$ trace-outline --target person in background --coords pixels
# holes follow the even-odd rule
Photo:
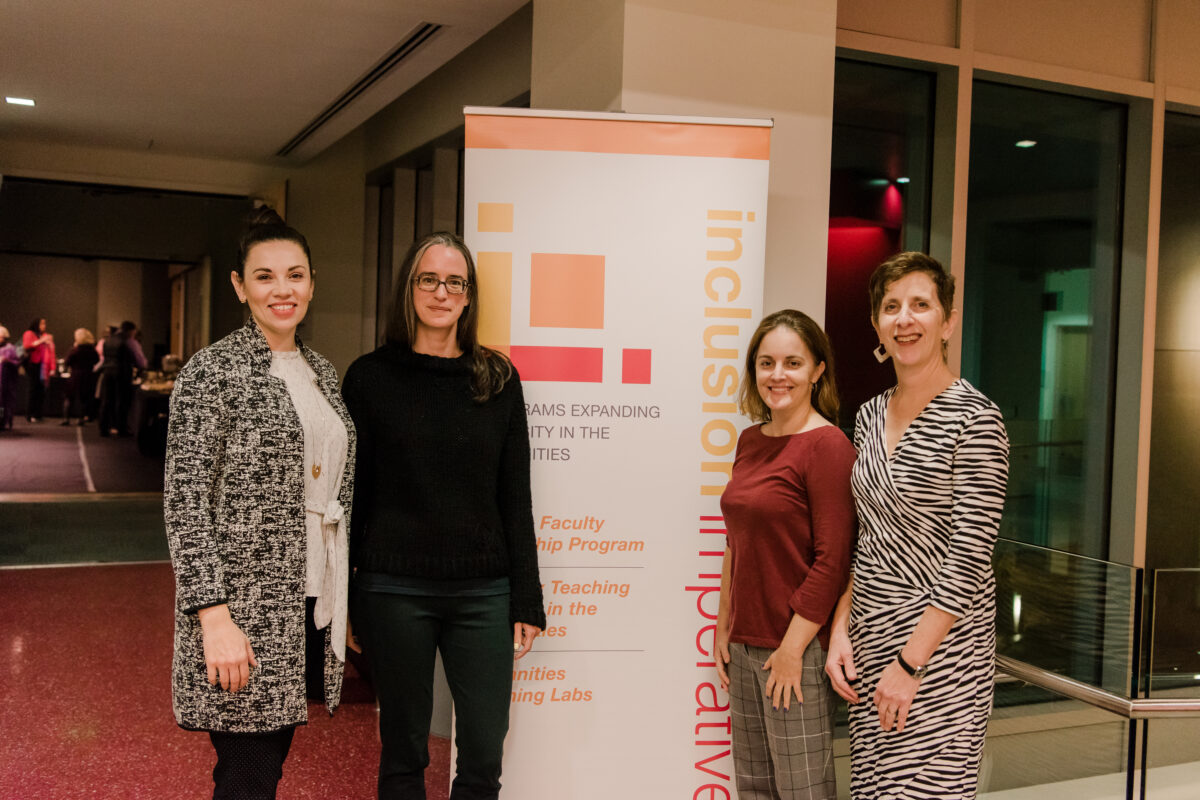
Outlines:
[[[236,294],[250,311],[246,325],[197,353],[180,372],[171,395],[164,491],[165,523],[176,580],[174,657],[172,671],[173,706],[178,726],[207,732],[216,754],[214,799],[263,800],[274,798],[296,727],[308,721],[307,700],[323,702],[331,714],[339,705],[347,640],[348,523],[354,473],[355,430],[339,394],[337,375],[330,363],[302,343],[296,333],[315,291],[307,240],[270,209],[258,209],[239,245],[239,268],[230,275]]]
[[[95,346],[98,358],[97,369],[101,367],[103,363],[104,348],[107,338],[118,333],[120,326],[111,324],[108,325],[103,337],[98,340]]]
[[[43,317],[34,320],[24,334],[22,344],[26,358],[26,372],[29,385],[26,413],[26,418],[28,422],[41,421],[44,411],[46,387],[56,368],[56,358],[53,337],[46,329],[48,325]]]
[[[17,347],[10,340],[10,331],[0,324],[0,431],[11,430],[13,426],[13,420],[17,398],[17,387],[21,358],[21,354]]]
[[[757,423],[740,434],[731,477],[720,500],[727,532],[715,642],[718,677],[730,696],[734,769],[738,796],[744,800],[837,800],[833,753],[834,695],[823,671],[831,614],[847,582],[856,525],[850,478],[855,449],[837,426],[839,407],[831,343],[819,324],[800,311],[784,310],[766,316],[751,337],[739,399],[741,410]]]
[[[952,373],[947,363],[948,343],[959,317],[953,306],[954,280],[933,257],[908,251],[884,261],[869,278],[871,321],[880,342],[876,357],[892,361],[898,383],[859,409],[854,435],[858,453],[851,480],[861,527],[850,582],[836,608],[826,668],[836,691],[850,703],[851,796],[856,799],[962,800],[976,797],[979,768],[994,690],[996,598],[991,560],[1005,497],[1008,468],[1008,441],[999,408],[973,386]]]
[[[122,325],[122,330],[128,330],[127,338],[126,341],[132,353],[136,367],[136,374],[140,375],[145,372],[148,367],[148,361],[145,357],[141,342],[142,332],[133,322],[126,321]],[[132,330],[127,329],[125,326],[132,326]]]
[[[66,393],[63,402],[63,426],[69,425],[73,410],[77,413],[80,426],[92,417],[91,408],[94,401],[96,377],[94,370],[99,360],[93,334],[87,328],[78,328],[74,334],[74,345],[65,360],[69,375]]]
[[[133,381],[137,371],[146,369],[146,362],[136,338],[137,326],[131,321],[124,321],[119,329],[105,340],[103,359],[100,370],[100,436],[129,435],[129,419],[134,388]]]
[[[507,357],[477,342],[479,296],[474,262],[464,242],[452,233],[434,233],[415,243],[402,264],[387,330],[387,344],[353,362],[346,374],[342,392],[360,435],[351,551],[355,575],[352,602],[354,624],[370,666],[380,706],[381,751],[378,784],[379,798],[423,798],[436,652],[441,654],[455,709],[456,774],[449,797],[461,800],[499,797],[504,738],[508,730],[514,660],[524,656],[546,624],[532,515],[528,432],[520,378]]]

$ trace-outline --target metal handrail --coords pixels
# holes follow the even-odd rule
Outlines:
[[[1173,699],[1169,698],[1145,698],[1131,699],[1006,656],[996,655],[996,663],[998,671],[1029,684],[1039,687],[1068,698],[1081,701],[1110,712],[1131,719],[1146,719],[1170,717],[1200,717],[1200,698]]]

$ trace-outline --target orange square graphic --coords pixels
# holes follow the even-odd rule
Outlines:
[[[513,231],[513,221],[514,207],[512,203],[479,202],[478,207],[478,218],[477,227],[479,232],[499,232],[504,233]]]
[[[531,262],[530,327],[543,327],[603,329],[604,325],[604,282],[605,256],[571,254],[533,253]]]

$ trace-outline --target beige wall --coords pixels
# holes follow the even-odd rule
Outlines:
[[[102,335],[105,326],[109,324],[119,324],[123,321],[130,320],[140,323],[142,315],[142,279],[143,265],[139,262],[101,260],[97,261],[98,275],[96,326],[93,331],[97,336]]]
[[[836,8],[835,0],[796,3],[791,0],[625,0],[620,49],[605,50],[585,36],[594,24],[610,47],[619,40],[612,30],[615,4],[608,2],[584,20],[563,12],[568,0],[537,0],[535,11],[531,105],[541,108],[588,108],[613,111],[614,76],[621,76],[618,109],[625,112],[743,118],[773,118],[764,311],[794,306],[823,321]],[[563,45],[563,39],[581,39],[583,52],[572,58]]]
[[[1180,145],[1165,151],[1160,251],[1159,256],[1157,320],[1155,335],[1154,401],[1152,417],[1148,514],[1150,535],[1147,545],[1147,565],[1157,567],[1194,567],[1200,564],[1200,539],[1195,534],[1195,521],[1200,515],[1200,497],[1193,488],[1200,463],[1200,427],[1195,420],[1200,401],[1200,316],[1196,312],[1200,299],[1200,220],[1195,199],[1200,191],[1200,170],[1195,146]]]
[[[585,5],[573,0],[535,0],[532,35],[535,44],[532,49],[530,87],[533,108],[605,111],[621,111],[622,74],[625,27],[625,0],[590,0]]]
[[[954,0],[907,0],[903,3],[892,0],[839,0],[837,14],[837,28],[950,47],[957,45],[958,31],[958,3]]]
[[[464,105],[503,105],[529,91],[532,12],[532,5],[526,5],[437,71],[378,113],[362,126],[364,134],[365,161],[368,170],[382,167],[411,151],[462,126]]]
[[[1031,64],[1059,67],[1079,73],[1073,77],[1102,76],[1138,82],[1154,81],[1168,87],[1168,101],[1177,89],[1177,103],[1200,108],[1200,64],[1195,43],[1200,39],[1200,7],[1195,0],[1023,0],[838,0],[837,21],[838,30],[949,48],[965,46],[981,54],[1002,57],[988,64],[989,69],[1029,72]],[[947,60],[947,54],[913,49],[905,55],[937,61]],[[1071,74],[1059,72],[1058,77],[1069,78]]]
[[[306,343],[330,360],[340,375],[362,351],[358,333],[364,287],[363,244],[364,210],[364,132],[359,128],[289,176],[287,199],[289,223],[305,234],[309,242],[316,276],[316,290],[306,323]]]
[[[1155,29],[1159,75],[1154,78],[1171,86],[1177,86],[1200,93],[1200,60],[1197,56],[1197,44],[1200,40],[1200,4],[1193,0],[1158,0],[1158,11]],[[1200,105],[1199,101],[1192,105]]]
[[[975,1],[974,44],[977,51],[1137,80],[1149,79],[1151,12],[1150,3],[1125,0],[1008,0],[997,2]]]
[[[286,176],[286,170],[280,167],[257,163],[167,155],[105,148],[0,139],[0,174],[42,179],[240,195],[254,195],[260,190],[277,183]]]

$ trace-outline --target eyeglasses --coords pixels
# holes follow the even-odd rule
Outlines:
[[[444,285],[448,294],[464,294],[469,286],[469,281],[459,276],[451,276],[442,281],[435,273],[427,272],[416,275],[414,281],[418,288],[424,291],[431,292],[436,291],[439,285]]]

